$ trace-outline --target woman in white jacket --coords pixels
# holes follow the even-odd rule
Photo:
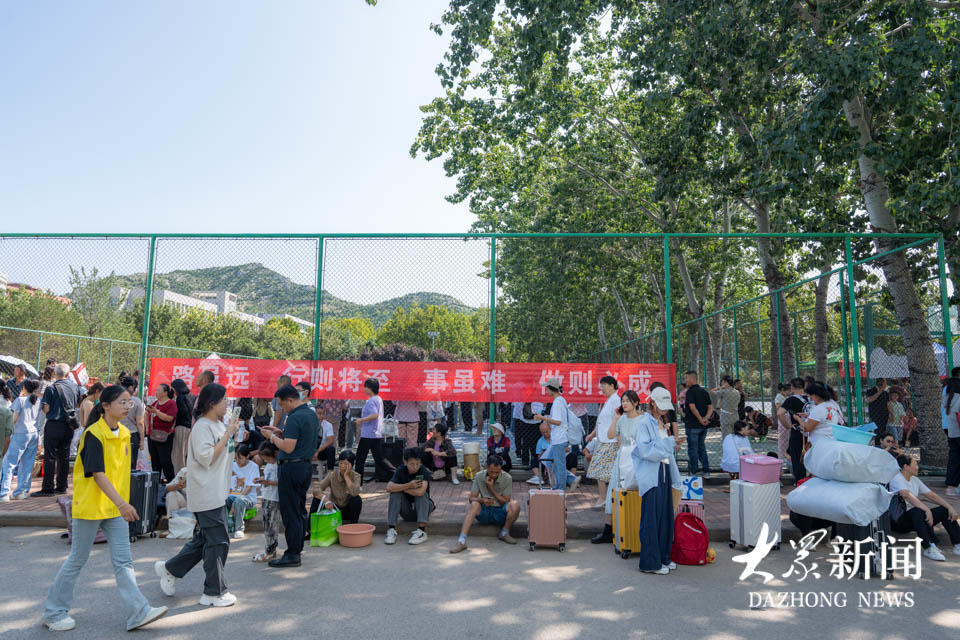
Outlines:
[[[236,597],[228,592],[224,578],[224,569],[229,549],[225,504],[229,491],[236,434],[240,423],[236,418],[226,425],[222,422],[227,410],[226,389],[218,384],[212,383],[203,387],[196,404],[195,413],[197,420],[191,430],[187,455],[187,483],[190,489],[187,495],[187,508],[195,514],[198,526],[192,539],[170,561],[157,561],[155,568],[163,593],[168,596],[175,595],[175,583],[202,560],[205,574],[204,591],[199,603],[208,606],[225,607],[236,603]]]

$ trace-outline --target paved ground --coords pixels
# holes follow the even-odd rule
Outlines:
[[[307,550],[303,567],[282,572],[251,563],[249,557],[261,547],[259,535],[233,544],[225,572],[231,589],[240,599],[235,607],[221,610],[203,609],[196,604],[203,583],[199,567],[178,584],[178,595],[170,599],[161,594],[152,562],[169,557],[180,546],[172,541],[143,539],[133,547],[139,584],[150,602],[171,606],[170,615],[137,634],[166,639],[228,637],[232,640],[317,637],[358,638],[518,638],[538,640],[641,638],[729,639],[806,638],[849,640],[950,638],[960,636],[960,600],[955,589],[960,559],[951,556],[946,563],[923,562],[923,578],[886,581],[839,580],[824,573],[804,582],[781,578],[794,556],[788,551],[773,552],[759,567],[778,576],[764,587],[756,576],[739,583],[741,565],[731,562],[732,552],[719,545],[716,565],[684,567],[667,577],[639,574],[635,563],[584,542],[571,543],[566,553],[508,546],[490,539],[478,539],[469,552],[455,556],[445,553],[453,539],[433,537],[421,547],[386,547],[378,535],[371,547],[353,550],[337,547]],[[52,637],[39,623],[45,592],[69,548],[57,530],[5,528],[0,529],[0,567],[6,588],[0,590],[0,636],[26,640]],[[106,547],[98,544],[80,578],[73,613],[79,628],[63,637],[80,640],[127,637]],[[830,593],[834,607],[751,609],[751,592]],[[861,607],[859,592],[887,599],[911,593],[913,608]],[[815,558],[825,567],[824,549]]]

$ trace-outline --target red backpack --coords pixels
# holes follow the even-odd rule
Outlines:
[[[709,536],[708,531],[702,520],[694,514],[686,512],[676,514],[674,526],[674,540],[671,552],[671,560],[677,564],[688,565],[706,565],[706,554],[709,544]]]

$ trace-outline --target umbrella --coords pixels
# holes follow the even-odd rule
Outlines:
[[[23,367],[28,376],[39,378],[39,375],[34,367],[23,360],[9,355],[0,355],[0,373],[12,376],[13,372],[14,366],[19,365]]]

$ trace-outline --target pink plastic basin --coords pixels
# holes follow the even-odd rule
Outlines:
[[[740,478],[745,481],[760,484],[779,483],[782,460],[770,456],[753,454],[740,457]]]
[[[355,548],[367,546],[371,544],[375,526],[371,524],[359,523],[351,524],[342,525],[337,528],[338,537],[340,546]]]

